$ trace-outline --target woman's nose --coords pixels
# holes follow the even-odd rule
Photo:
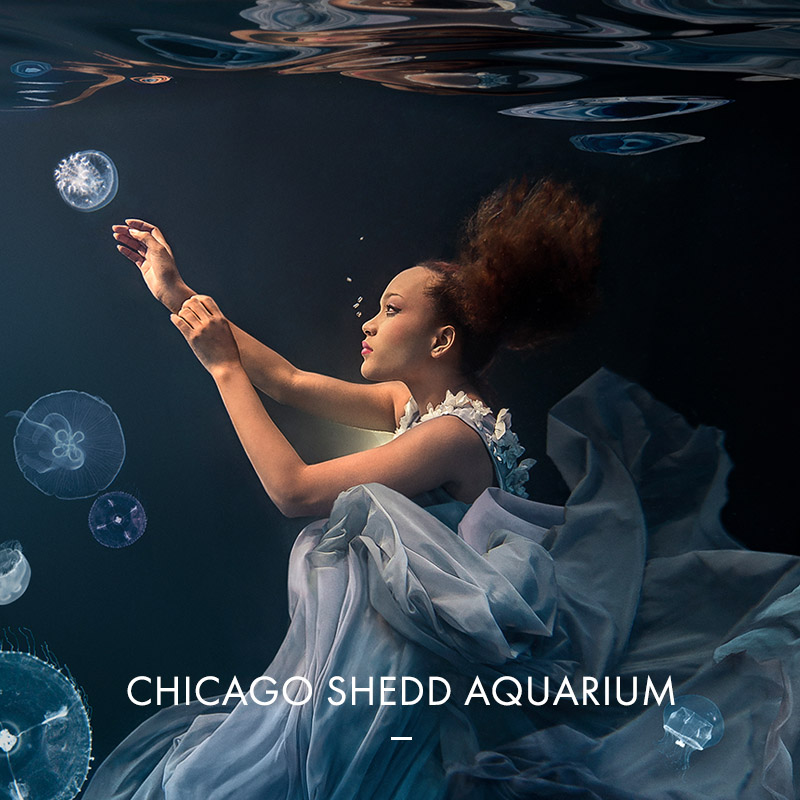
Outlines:
[[[362,331],[366,336],[374,335],[375,331],[375,317],[365,322],[362,326]]]

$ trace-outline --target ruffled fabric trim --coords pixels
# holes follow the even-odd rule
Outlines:
[[[415,425],[440,416],[455,415],[471,425],[483,438],[496,464],[499,479],[504,490],[523,498],[529,497],[524,487],[529,478],[529,471],[537,462],[530,458],[519,461],[520,456],[526,451],[511,428],[511,414],[507,408],[501,409],[496,418],[491,409],[482,402],[470,397],[463,390],[455,394],[447,390],[444,401],[436,406],[429,404],[426,412],[422,414],[413,396],[407,403],[395,433],[395,438]]]

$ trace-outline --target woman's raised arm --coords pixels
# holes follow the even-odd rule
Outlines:
[[[276,401],[331,420],[356,427],[389,431],[394,430],[410,393],[401,382],[358,384],[298,369],[279,354],[233,324],[229,323],[236,340],[242,365],[251,383]],[[112,226],[119,251],[138,266],[149,291],[174,314],[178,312],[185,301],[196,294],[184,281],[177,268],[172,251],[161,231],[155,226],[143,220],[128,218],[125,225]]]
[[[342,491],[362,483],[379,482],[410,497],[443,485],[458,499],[472,500],[493,481],[493,469],[485,447],[478,434],[456,417],[444,416],[433,419],[380,447],[312,465],[306,464],[279,430],[260,401],[240,362],[237,345],[227,321],[211,297],[195,296],[184,303],[179,315],[172,314],[171,318],[215,381],[238,436],[267,493],[283,514],[290,516],[328,514],[336,498]]]
[[[242,364],[252,384],[278,402],[336,422],[356,427],[386,431],[394,431],[410,392],[400,381],[360,384],[298,369],[282,356],[230,322],[240,354]]]

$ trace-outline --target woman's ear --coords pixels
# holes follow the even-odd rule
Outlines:
[[[432,357],[437,358],[441,357],[451,350],[454,345],[456,338],[456,333],[455,329],[452,325],[448,325],[441,328],[434,340],[431,352]]]

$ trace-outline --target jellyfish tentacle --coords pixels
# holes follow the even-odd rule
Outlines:
[[[34,470],[41,476],[58,468],[51,458],[48,462],[46,451],[38,454],[41,461],[36,461],[31,455],[23,455],[22,460],[24,464]]]

